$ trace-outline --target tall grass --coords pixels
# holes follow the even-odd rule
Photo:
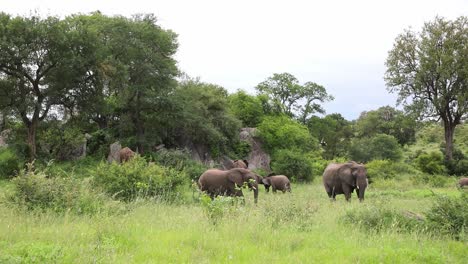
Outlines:
[[[268,194],[261,190],[258,205],[254,204],[252,196],[245,192],[246,204],[228,205],[224,202],[220,203],[222,213],[215,224],[211,221],[203,204],[191,199],[175,204],[162,201],[157,202],[145,200],[131,203],[132,211],[118,215],[37,214],[12,210],[0,203],[0,263],[199,263],[340,263],[344,262],[361,263],[463,263],[466,259],[466,242],[454,240],[448,237],[436,237],[428,233],[385,229],[380,232],[367,232],[356,226],[342,223],[341,219],[350,211],[356,211],[373,206],[406,210],[420,214],[424,213],[435,198],[416,195],[395,196],[377,195],[381,190],[371,188],[364,203],[359,203],[354,196],[351,203],[345,202],[343,196],[338,196],[336,202],[330,202],[322,186],[318,183],[303,185],[294,185],[292,194]],[[453,187],[438,190],[447,193],[456,191]]]

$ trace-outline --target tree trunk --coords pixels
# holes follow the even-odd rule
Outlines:
[[[453,158],[453,142],[455,126],[447,122],[444,122],[445,138],[445,158],[447,161],[451,161]]]
[[[28,129],[28,141],[27,141],[29,148],[29,157],[30,161],[33,161],[36,157],[36,138],[37,124],[37,120],[33,120],[27,125]]]
[[[134,120],[134,124],[136,128],[137,153],[142,154],[144,153],[144,143],[143,145],[144,137],[144,129],[143,124],[141,118],[141,108],[140,110],[141,102],[141,95],[140,91],[137,91],[136,102],[136,108]]]

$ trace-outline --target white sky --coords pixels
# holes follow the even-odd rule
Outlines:
[[[383,105],[395,106],[396,96],[387,92],[383,78],[385,70],[384,62],[396,36],[409,26],[419,31],[425,21],[431,20],[437,15],[450,19],[463,15],[468,15],[468,0],[394,0],[390,1],[352,0],[311,1],[238,0],[234,1],[212,0],[133,0],[129,1],[103,0],[60,1],[46,0],[0,0],[0,11],[16,15],[27,15],[34,9],[45,15],[66,15],[79,12],[86,13],[98,10],[107,15],[118,14],[128,16],[137,13],[154,13],[163,27],[175,31],[178,35],[179,49],[176,56],[180,69],[193,77],[200,77],[202,81],[221,85],[231,93],[241,88],[254,95],[254,87],[274,73],[289,72],[298,78],[301,83],[312,81],[322,85],[336,98],[333,102],[325,104],[326,113],[340,113],[349,120],[356,119],[363,110],[374,110]]]

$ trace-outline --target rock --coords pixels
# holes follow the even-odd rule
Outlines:
[[[259,137],[257,137],[257,128],[242,128],[239,135],[241,140],[247,142],[251,147],[251,152],[247,158],[248,164],[249,169],[253,170],[256,169],[262,169],[267,172],[271,172],[270,163],[271,159],[269,155],[262,148],[262,143]]]
[[[110,145],[110,151],[107,160],[110,163],[115,162],[120,163],[120,151],[122,148],[120,142],[116,142]]]
[[[9,137],[11,133],[11,129],[7,129],[0,132],[0,147],[8,147],[8,146],[7,142]]]

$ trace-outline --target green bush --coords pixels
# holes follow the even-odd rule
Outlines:
[[[370,232],[380,232],[390,230],[400,232],[408,232],[420,229],[424,227],[424,223],[422,217],[410,212],[400,212],[394,209],[381,206],[368,206],[363,208],[350,210],[346,211],[345,215],[343,216],[342,221],[346,224],[357,226],[361,229]]]
[[[423,172],[431,174],[442,174],[446,172],[445,167],[443,161],[443,157],[441,153],[439,152],[432,152],[428,153],[423,153],[418,156],[415,161],[419,169]]]
[[[153,163],[148,164],[145,159],[139,156],[136,156],[129,161],[122,164],[101,162],[94,172],[94,182],[103,189],[106,193],[119,200],[128,201],[134,200],[137,198],[146,198],[158,196],[162,198],[169,199],[175,198],[177,194],[177,187],[184,183],[187,177],[185,173],[176,170],[172,168],[163,167]]]
[[[277,150],[272,158],[272,167],[273,171],[277,174],[282,174],[288,176],[290,180],[297,181],[311,181],[313,178],[313,160],[309,157],[301,153],[302,152],[286,149],[280,149],[282,150]]]
[[[179,171],[183,171],[189,178],[193,180],[198,179],[203,172],[207,170],[206,166],[192,159],[189,152],[186,150],[181,150],[179,149],[169,150],[164,149],[157,152],[150,154],[151,158],[156,162],[161,165],[165,167],[169,167],[175,169]]]
[[[419,172],[414,168],[408,164],[400,162],[394,162],[387,160],[373,160],[366,164],[367,173],[369,178],[376,179],[388,179],[399,178],[399,176],[409,174],[413,175]]]
[[[13,151],[7,148],[0,148],[0,179],[5,179],[13,177],[19,170],[20,166],[20,161]]]
[[[21,170],[18,176],[12,180],[15,190],[9,198],[10,202],[28,210],[34,210],[45,211],[50,210],[59,213],[71,212],[78,214],[94,214],[105,210],[106,203],[111,201],[106,196],[96,191],[88,179],[81,180],[70,177],[63,178],[61,177],[52,177],[48,175],[43,171],[33,169],[33,164],[28,164],[28,170]]]
[[[317,150],[319,145],[317,140],[311,136],[306,126],[302,125],[296,121],[284,115],[278,116],[269,116],[265,117],[258,127],[259,135],[262,139],[266,150],[271,154],[280,149],[293,149],[305,152],[312,150]]]
[[[459,240],[463,240],[468,238],[468,212],[467,208],[468,200],[468,192],[462,192],[459,197],[438,196],[435,201],[431,209],[426,213],[429,227],[435,232],[447,235]]]

